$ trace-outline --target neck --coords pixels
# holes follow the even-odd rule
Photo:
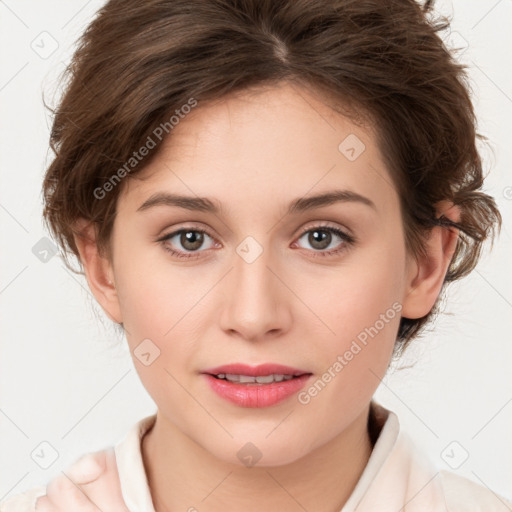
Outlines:
[[[327,443],[292,463],[281,466],[247,468],[242,466],[227,463],[214,457],[164,418],[158,412],[155,424],[142,439],[142,456],[154,505],[156,512],[168,512],[176,510],[198,510],[212,512],[244,510],[248,511],[265,509],[286,512],[305,510],[314,510],[318,512],[338,512],[349,498],[367,463],[373,448],[374,438],[368,431],[368,406],[363,412],[349,427]]]

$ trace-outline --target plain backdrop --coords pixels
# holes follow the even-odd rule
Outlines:
[[[47,482],[83,454],[116,444],[136,421],[157,409],[138,379],[126,345],[90,294],[85,280],[69,272],[58,255],[41,258],[47,234],[42,225],[41,181],[52,155],[48,148],[50,118],[42,104],[42,91],[51,100],[57,78],[71,56],[75,41],[104,1],[0,0],[0,168],[1,176],[0,201],[1,256],[0,277],[0,499]],[[492,150],[482,148],[486,169],[491,170],[484,189],[495,197],[504,218],[503,231],[492,251],[487,250],[473,275],[449,289],[445,309],[435,325],[414,346],[401,364],[407,368],[390,372],[378,388],[376,399],[397,413],[403,428],[425,449],[440,469],[452,470],[512,499],[512,346],[511,339],[512,315],[512,172],[512,74],[510,64],[512,4],[509,0],[437,2],[437,10],[454,17],[448,44],[460,47],[458,59],[469,66],[473,98],[479,120],[479,131],[490,139]]]

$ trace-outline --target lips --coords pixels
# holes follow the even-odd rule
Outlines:
[[[237,406],[255,408],[268,407],[282,402],[303,388],[311,376],[311,372],[283,365],[269,363],[256,366],[250,366],[242,364],[230,364],[208,369],[202,372],[210,388],[219,396]]]
[[[272,375],[290,375],[294,377],[312,373],[305,370],[279,364],[269,363],[253,366],[237,363],[235,363],[212,368],[202,371],[201,373],[209,374],[215,376],[222,374],[238,375],[256,377],[262,377]]]

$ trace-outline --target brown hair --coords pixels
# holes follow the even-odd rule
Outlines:
[[[121,174],[118,170],[154,135],[156,126],[167,126],[171,134],[170,117],[193,99],[200,104],[247,88],[287,80],[307,86],[346,107],[355,117],[373,120],[379,145],[400,196],[407,249],[415,256],[424,254],[424,238],[435,224],[460,229],[456,251],[445,277],[445,284],[467,275],[477,264],[483,241],[501,227],[501,216],[492,197],[482,192],[483,178],[481,159],[476,147],[476,138],[486,139],[476,132],[476,123],[465,68],[449,53],[438,33],[450,28],[447,18],[433,16],[430,1],[422,6],[411,0],[112,0],[103,6],[79,40],[78,47],[63,77],[69,81],[54,116],[50,145],[56,156],[47,170],[43,185],[45,222],[60,245],[66,266],[72,270],[66,254],[79,255],[73,237],[73,224],[80,216],[96,223],[98,249],[110,258],[110,237],[116,213],[116,203],[124,182],[150,163],[157,151],[152,149],[141,164]],[[439,299],[429,314],[419,319],[401,319],[395,352],[400,353],[438,309]],[[447,199],[462,208],[459,224],[436,216],[436,203]],[[125,180],[98,200],[98,192],[117,170]]]

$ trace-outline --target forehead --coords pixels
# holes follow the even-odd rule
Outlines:
[[[120,200],[122,208],[136,209],[151,195],[163,190],[190,196],[215,197],[221,207],[235,205],[240,208],[258,205],[258,209],[282,208],[282,203],[300,197],[336,189],[346,189],[372,199],[379,208],[386,208],[386,202],[397,200],[395,189],[378,148],[374,127],[358,125],[324,103],[323,98],[295,85],[285,85],[255,89],[229,96],[222,100],[198,106],[189,114],[183,117],[164,141],[151,163],[134,177],[143,179],[127,180]]]

